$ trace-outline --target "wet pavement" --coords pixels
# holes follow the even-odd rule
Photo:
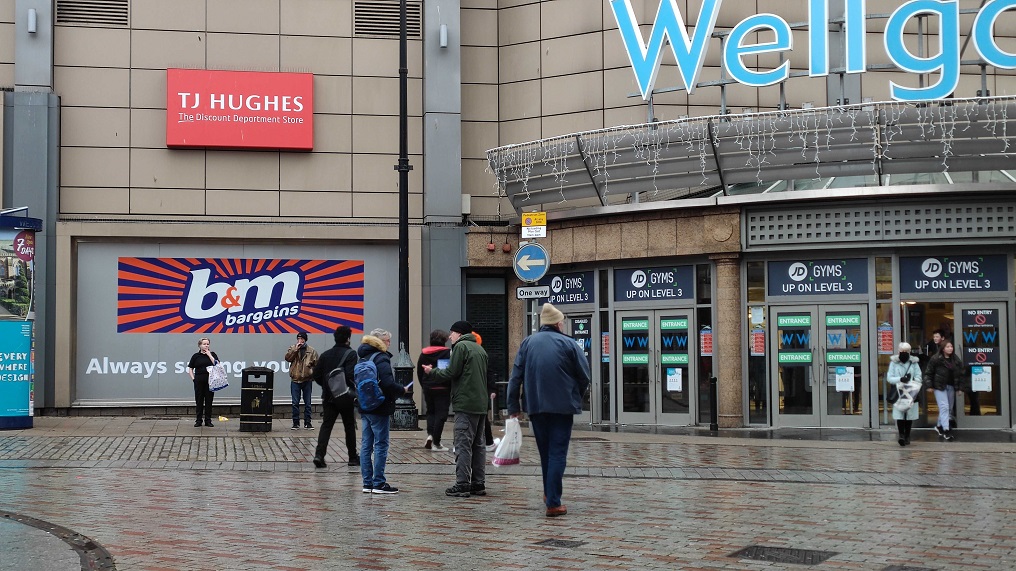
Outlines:
[[[786,569],[1016,569],[1016,450],[1010,431],[960,433],[955,442],[941,442],[929,431],[918,434],[913,445],[901,449],[889,431],[722,431],[719,438],[697,429],[575,429],[563,497],[570,513],[560,518],[544,517],[538,457],[532,438],[524,439],[520,466],[487,468],[487,497],[449,498],[442,491],[454,482],[453,454],[430,452],[422,447],[423,432],[394,432],[387,476],[402,492],[392,496],[362,494],[358,469],[346,467],[340,425],[331,442],[328,469],[315,469],[311,463],[317,431],[289,431],[284,423],[271,433],[239,433],[235,419],[210,428],[193,428],[187,419],[40,417],[32,430],[0,432],[0,511],[30,520],[37,527],[0,516],[0,569],[60,571],[96,568],[128,570],[469,569],[678,569],[701,570]],[[41,528],[46,524],[75,532],[71,542]],[[109,552],[112,564],[84,549],[90,543]]]

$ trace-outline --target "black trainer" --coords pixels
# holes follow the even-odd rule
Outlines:
[[[200,420],[196,420],[194,424],[194,427],[201,427],[202,425],[202,421]]]
[[[324,459],[320,457],[314,457],[313,460],[313,464],[318,468],[324,468],[326,467],[326,463]]]
[[[471,486],[468,484],[456,484],[451,487],[446,489],[446,495],[452,497],[459,497],[466,498],[470,497],[471,491]]]
[[[391,486],[387,482],[377,486],[373,487],[372,492],[374,494],[396,494],[400,491],[398,488]]]
[[[347,461],[347,466],[360,466],[361,464],[359,456],[354,456]]]
[[[936,433],[937,431],[938,436],[945,436],[945,432],[942,428],[941,426],[937,425],[935,427]]]
[[[470,494],[478,496],[486,496],[485,486],[484,484],[470,484]]]

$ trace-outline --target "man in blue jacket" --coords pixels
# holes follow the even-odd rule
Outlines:
[[[360,455],[363,486],[362,493],[385,494],[397,494],[399,489],[387,483],[385,476],[385,470],[389,447],[390,417],[394,414],[396,399],[408,392],[408,388],[402,386],[395,379],[391,361],[392,354],[388,351],[392,335],[384,329],[375,329],[362,338],[362,343],[357,350],[357,356],[363,361],[374,359],[377,372],[378,383],[386,399],[378,408],[367,411],[359,406],[362,423],[362,439]]]
[[[528,414],[540,455],[547,517],[555,517],[567,514],[567,508],[561,504],[562,482],[571,435],[574,415],[581,412],[582,398],[590,383],[590,368],[577,342],[563,333],[564,315],[551,304],[545,303],[540,314],[540,330],[523,341],[516,356],[508,386],[508,412],[514,419],[520,414],[520,389],[522,407]]]

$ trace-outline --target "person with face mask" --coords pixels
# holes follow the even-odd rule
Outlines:
[[[919,357],[911,355],[911,344],[903,342],[898,345],[899,354],[891,356],[889,367],[886,374],[886,380],[890,387],[895,388],[899,396],[897,403],[911,402],[910,407],[901,407],[894,404],[892,415],[897,425],[899,435],[898,442],[900,446],[906,446],[910,444],[910,437],[913,421],[919,417],[919,403],[916,396],[920,391],[922,380],[922,373],[919,364]]]

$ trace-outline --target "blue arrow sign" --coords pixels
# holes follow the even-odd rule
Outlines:
[[[542,246],[537,243],[529,243],[519,248],[515,254],[513,267],[516,276],[521,280],[527,282],[535,282],[544,277],[549,269],[550,263],[549,256],[546,250]]]

